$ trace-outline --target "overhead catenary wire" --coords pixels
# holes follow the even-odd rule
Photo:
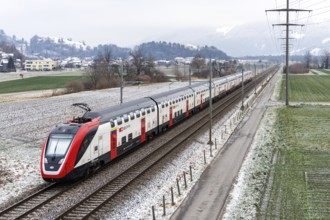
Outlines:
[[[305,12],[309,11],[310,13],[310,10],[298,9],[289,8],[290,4],[289,0],[287,0],[286,8],[282,9],[278,9],[266,10],[266,15],[268,11],[275,12],[285,12],[286,14],[286,22],[284,23],[273,24],[273,26],[285,26],[286,28],[286,41],[285,46],[286,46],[285,50],[286,56],[286,80],[285,79],[286,84],[285,89],[286,87],[286,92],[285,105],[288,106],[289,106],[289,94],[288,85],[289,61],[289,55],[290,57],[289,51],[291,51],[289,47],[289,39],[290,41],[289,32],[289,27],[296,26],[305,26],[301,24],[291,23],[289,18],[290,12]],[[295,2],[299,4],[300,4],[300,0],[299,0]],[[296,20],[298,20],[297,14],[296,16]]]

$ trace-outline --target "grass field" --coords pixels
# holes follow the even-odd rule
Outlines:
[[[281,141],[275,147],[278,152],[277,162],[275,164],[275,173],[271,191],[268,201],[268,207],[266,211],[266,219],[330,219],[330,134],[330,107],[324,106],[305,106],[301,107],[291,107],[278,109],[278,118],[276,124],[276,134],[280,137]]]
[[[323,72],[327,74],[330,74],[330,70],[328,69],[326,70],[321,70],[319,71]]]
[[[51,89],[64,88],[66,83],[70,82],[71,81],[80,79],[82,78],[81,74],[76,76],[43,76],[27,78],[23,79],[0,82],[0,94],[6,93],[21,92],[39,90],[46,90]]]
[[[295,102],[330,102],[330,76],[312,75],[289,75],[289,100]],[[285,100],[285,77],[283,77],[282,88],[280,94],[280,100]]]

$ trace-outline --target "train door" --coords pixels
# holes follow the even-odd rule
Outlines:
[[[111,133],[111,141],[110,139],[111,144],[110,155],[111,160],[117,157],[117,130],[116,128],[112,128]]]
[[[102,155],[103,149],[103,136],[99,136],[98,139],[98,147],[97,151],[98,157]]]
[[[173,109],[171,105],[169,111],[170,117],[169,122],[169,126],[172,126],[173,124]]]
[[[187,97],[186,104],[186,117],[189,117],[189,101]]]
[[[200,109],[204,108],[203,107],[203,94],[201,92],[200,103]]]
[[[141,142],[144,142],[146,139],[146,120],[144,116],[142,116],[141,119]]]

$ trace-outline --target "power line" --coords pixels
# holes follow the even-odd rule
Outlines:
[[[298,9],[293,9],[289,7],[289,0],[287,0],[287,3],[286,8],[280,9],[278,9],[266,10],[266,14],[268,12],[286,12],[286,23],[283,23],[273,24],[273,26],[285,26],[286,28],[286,45],[285,43],[286,49],[286,102],[285,100],[286,106],[289,106],[288,82],[289,66],[289,27],[294,26],[299,26],[303,27],[305,25],[293,23],[290,23],[290,17],[289,19],[290,12],[309,12],[312,10]]]
[[[315,14],[312,14],[310,17],[315,17],[316,16],[324,14],[328,12],[330,12],[330,8],[329,10],[319,13]],[[309,18],[309,17],[305,17],[297,20],[302,20],[308,18]]]

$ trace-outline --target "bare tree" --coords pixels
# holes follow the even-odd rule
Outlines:
[[[145,59],[145,54],[143,50],[141,48],[137,47],[134,50],[129,53],[132,58],[132,64],[135,68],[136,72],[136,75],[139,76],[143,70],[144,69]]]
[[[200,54],[197,54],[193,59],[191,63],[191,66],[195,69],[197,69],[198,75],[201,71],[201,70],[205,68],[206,66],[205,58]]]
[[[85,71],[85,76],[87,80],[87,84],[89,85],[86,85],[87,89],[96,89],[98,83],[101,78],[101,74],[96,71],[95,66],[94,68],[90,68]],[[89,88],[90,87],[92,88]]]
[[[320,68],[320,64],[319,57],[317,56],[313,56],[313,62],[312,60],[313,64],[313,68]]]
[[[145,60],[143,64],[143,69],[144,73],[150,76],[151,77],[153,77],[154,72],[155,68],[155,64],[153,56],[150,53]]]
[[[312,60],[312,55],[310,51],[307,51],[304,58],[305,58],[305,65],[306,63],[305,67],[308,69],[310,69],[310,67]]]
[[[104,46],[102,50],[98,53],[96,61],[101,62],[102,62],[106,63],[110,65],[111,60],[112,62],[113,57],[111,48],[108,46]]]
[[[323,65],[322,65],[324,69],[329,69],[330,54],[330,51],[328,50],[324,50],[323,63]]]
[[[174,74],[176,78],[177,81],[181,81],[183,79],[183,75],[181,71],[179,70],[179,66],[176,64],[174,67]]]
[[[101,51],[100,50],[95,61],[94,71],[98,72],[96,74],[100,75],[99,81],[104,81],[102,82],[97,82],[102,84],[101,88],[102,87],[110,87],[111,84],[114,80],[114,72],[115,74],[116,65],[112,65],[113,63],[113,57],[111,48],[108,46],[104,46]]]
[[[213,74],[214,72],[216,76],[217,75],[220,77],[224,75],[224,71],[223,71],[225,66],[224,63],[217,62],[215,59],[212,63],[212,68]]]

